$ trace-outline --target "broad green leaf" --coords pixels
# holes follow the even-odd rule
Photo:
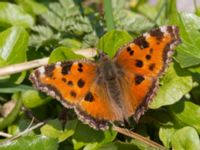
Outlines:
[[[6,66],[6,61],[0,57],[0,67]]]
[[[154,108],[153,109],[161,107],[161,106],[170,105],[178,101],[186,94],[192,89],[193,83],[191,75],[189,72],[184,70],[180,68],[178,64],[175,63],[171,65],[170,66],[161,83],[162,83],[162,85],[158,91],[157,95],[156,96],[153,100],[151,104],[150,103],[150,108]]]
[[[45,104],[51,100],[51,99],[52,98],[48,97],[42,93],[38,92],[40,91],[34,90],[26,90],[26,91],[22,93],[22,101],[24,105],[28,108],[34,108],[39,106]]]
[[[162,142],[163,143],[165,147],[170,148],[171,146],[171,142],[174,132],[175,134],[176,129],[172,127],[160,127],[159,132],[159,137]]]
[[[101,50],[107,53],[111,57],[113,57],[116,52],[119,48],[125,44],[126,44],[132,40],[132,37],[125,31],[118,31],[114,30],[112,31],[107,33],[102,37],[100,39],[97,46],[99,50]]]
[[[200,133],[200,106],[193,103],[189,101],[183,101],[183,100],[173,105],[170,105],[169,108],[170,111],[175,118],[176,119],[187,125],[189,125],[193,127]]]
[[[159,109],[151,109],[146,112],[144,116],[144,117],[144,121],[157,127],[163,126],[167,126],[168,127],[173,125],[171,116],[169,114],[166,110],[167,109],[162,109],[163,108]],[[146,118],[152,118],[151,121],[150,123],[149,120],[150,119],[145,119]],[[140,130],[144,130],[143,128]]]
[[[61,41],[60,40],[60,44],[61,44],[67,47],[68,48],[70,48],[72,50],[76,50],[81,48],[81,42],[77,40],[73,39],[66,38],[64,39]]]
[[[22,104],[21,100],[20,95],[18,92],[15,97],[16,102],[15,106],[12,110],[5,118],[1,117],[0,120],[0,130],[1,130],[10,125],[16,118],[17,117],[20,110]]]
[[[56,139],[51,138],[41,135],[28,135],[21,137],[16,140],[13,141],[8,143],[2,144],[0,144],[0,150],[57,150],[58,148],[58,144]]]
[[[33,90],[33,87],[21,84],[19,85],[14,84],[10,84],[6,83],[5,85],[5,83],[1,83],[0,89],[0,93],[10,93],[21,92],[25,92],[27,90]]]
[[[59,139],[59,137],[62,133],[62,126],[61,122],[57,119],[53,119],[55,120],[48,120],[46,124],[40,128],[41,134],[46,136],[49,137]]]
[[[59,47],[55,49],[51,54],[49,59],[49,63],[51,63],[59,61],[64,61],[68,60],[77,59],[84,58],[83,56],[75,54],[71,49],[72,48],[63,47]]]
[[[138,149],[143,150],[158,150],[156,148],[144,143],[145,142],[139,141],[141,140],[132,139],[131,142],[131,144],[138,147]]]
[[[109,130],[102,132],[104,131],[99,131],[95,130],[87,125],[80,123],[78,123],[76,127],[76,131],[72,137],[72,141],[74,146],[74,149],[78,149],[84,146],[86,146],[85,148],[87,149],[92,147],[93,149],[97,149],[103,144],[109,143],[109,142],[113,141],[117,134],[115,131],[111,131]],[[87,145],[90,144],[87,148],[86,144]],[[85,138],[86,137],[88,138]]]
[[[39,3],[34,0],[16,0],[18,4],[22,6],[24,10],[25,10],[30,13],[35,15],[39,15],[48,11],[48,10],[45,6],[40,3]]]
[[[199,31],[200,27],[200,17],[196,16],[195,14],[189,13],[180,13],[177,18],[178,18],[177,20],[172,23],[176,24],[179,28],[180,30],[180,34],[182,41],[182,43],[177,49],[176,57],[175,57],[178,62],[180,63],[181,67],[187,67],[194,66],[198,64],[200,64],[200,48],[199,50],[200,44],[200,35]]]
[[[64,129],[63,131],[61,123],[58,119],[55,120],[51,120],[47,122],[47,124],[42,127],[41,126],[41,130],[40,128],[42,134],[49,137],[53,138],[57,138],[58,140],[58,142],[62,142],[63,141],[74,134],[75,131],[74,130],[70,130]]]
[[[16,63],[24,62],[26,59],[26,53],[28,42],[28,34],[24,28],[20,27],[12,27],[0,33],[0,56],[5,62],[6,60],[7,65],[13,64]]]
[[[200,147],[200,140],[198,134],[194,128],[190,127],[184,127],[184,128],[177,130],[174,134],[172,138],[172,148],[175,150],[198,150]]]
[[[118,141],[117,142],[107,143],[109,144],[101,145],[103,146],[98,149],[99,150],[140,150],[137,146],[131,143],[125,143]]]
[[[12,3],[4,2],[0,2],[0,26],[7,26],[16,25],[21,26],[27,28],[31,28],[29,27],[33,26],[34,22],[33,18],[21,8],[19,6]]]

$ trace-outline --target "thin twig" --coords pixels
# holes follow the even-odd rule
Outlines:
[[[0,145],[3,144],[9,143],[18,138],[26,134],[31,131],[44,125],[46,123],[43,122],[41,122],[35,125],[30,128],[28,128],[22,132],[21,132],[18,134],[14,136],[13,136],[10,138],[4,141],[0,142]]]
[[[37,67],[44,65],[46,65],[48,62],[48,58],[42,58],[44,59],[40,59],[27,62],[18,64],[11,65],[6,67],[0,68],[0,76],[4,76],[13,74],[22,72],[23,71],[31,69]]]
[[[160,150],[166,150],[168,149],[159,144],[149,139],[142,136],[127,129],[118,127],[117,126],[113,126],[113,129],[118,132],[124,135],[128,136],[144,143],[150,146]]]
[[[48,63],[49,58],[47,57],[48,58],[44,58],[31,61],[23,63],[16,64],[0,68],[0,77],[3,76],[9,75],[22,72],[23,71],[30,70],[28,69],[36,68],[40,66],[45,65]],[[89,49],[83,49],[74,51],[75,55],[76,54],[82,55],[86,57],[91,57],[95,56],[97,52],[96,51],[96,50],[92,48],[87,48]]]
[[[3,132],[0,131],[0,136],[3,137],[9,138],[13,136],[12,135],[7,133]]]

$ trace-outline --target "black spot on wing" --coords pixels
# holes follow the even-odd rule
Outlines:
[[[144,36],[141,36],[137,38],[134,40],[135,45],[136,44],[142,49],[149,47],[149,44],[146,40]]]
[[[79,88],[82,88],[85,84],[84,80],[80,79],[79,79],[77,83],[77,84]]]
[[[149,70],[153,71],[155,67],[155,64],[153,63],[149,65]]]
[[[55,68],[55,65],[51,64],[53,65],[50,65],[46,67],[45,68],[45,75],[51,78],[52,76],[53,78],[53,72]]]
[[[151,47],[149,51],[151,55],[152,54],[154,50],[153,51],[153,47],[152,49]]]
[[[136,60],[136,65],[135,63],[136,67],[142,68],[140,67],[143,67],[143,61],[139,60]]]
[[[84,100],[90,102],[91,102],[95,99],[94,98],[91,92],[88,92],[85,97]]]
[[[82,63],[78,63],[78,67],[81,68],[83,67],[83,64]]]
[[[150,60],[151,59],[151,55],[147,55],[145,56],[146,60]]]
[[[128,51],[126,52],[130,52],[132,50],[131,47],[128,46],[126,50]]]
[[[62,68],[61,73],[64,75],[69,74],[72,66],[73,62],[69,62],[71,61],[63,63],[61,65]]]
[[[78,70],[80,73],[84,71],[83,70],[82,68],[78,68]]]
[[[74,91],[70,91],[70,95],[75,98],[76,96],[76,92]]]
[[[64,78],[62,78],[62,81],[65,83],[68,81]]]
[[[161,41],[164,36],[163,32],[159,29],[161,28],[156,28],[158,29],[155,29],[151,31],[150,30],[150,35],[156,37],[156,39],[160,41],[160,39]]]
[[[67,83],[68,86],[73,86],[73,83],[70,79]]]
[[[78,69],[77,69],[80,73],[83,72],[83,64],[82,63],[78,63]]]
[[[126,49],[130,56],[131,54],[131,57],[134,53],[135,52],[131,49],[132,48],[128,46],[127,49]]]
[[[143,82],[145,78],[141,75],[136,75],[135,78],[135,84],[138,85],[142,83]]]

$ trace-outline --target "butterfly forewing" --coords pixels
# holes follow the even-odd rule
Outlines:
[[[129,89],[131,89],[131,93],[126,94],[133,94],[133,98],[129,101],[134,101],[132,104],[134,109],[133,113],[137,121],[139,119],[140,115],[144,113],[149,103],[152,99],[157,89],[159,76],[161,76],[171,60],[171,55],[173,54],[173,50],[174,46],[178,44],[180,41],[178,33],[178,28],[175,26],[163,26],[159,28],[154,29],[149,32],[144,34],[120,49],[113,59],[118,66],[124,71],[125,77],[129,81]]]

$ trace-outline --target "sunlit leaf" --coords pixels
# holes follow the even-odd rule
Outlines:
[[[14,4],[6,2],[0,2],[0,26],[7,26],[16,25],[24,27],[29,27],[29,29],[32,25],[33,27],[34,22],[33,18],[21,8],[18,6]]]
[[[119,48],[125,44],[131,41],[132,39],[132,38],[127,32],[123,31],[118,31],[114,30],[112,31],[107,33],[102,37],[100,39],[98,45],[98,49],[103,51],[107,53],[110,57],[114,56],[114,55]]]
[[[191,127],[184,127],[184,128],[177,130],[174,134],[172,138],[172,145],[173,149],[182,150],[196,150],[200,148],[200,140],[198,135],[195,129]]]
[[[158,108],[165,105],[169,105],[174,103],[178,101],[186,94],[192,89],[193,83],[192,78],[190,75],[190,73],[182,69],[178,66],[179,65],[175,63],[171,65],[167,71],[166,75],[164,76],[162,81],[162,85],[158,91],[157,95],[155,97],[150,105],[151,108]]]

